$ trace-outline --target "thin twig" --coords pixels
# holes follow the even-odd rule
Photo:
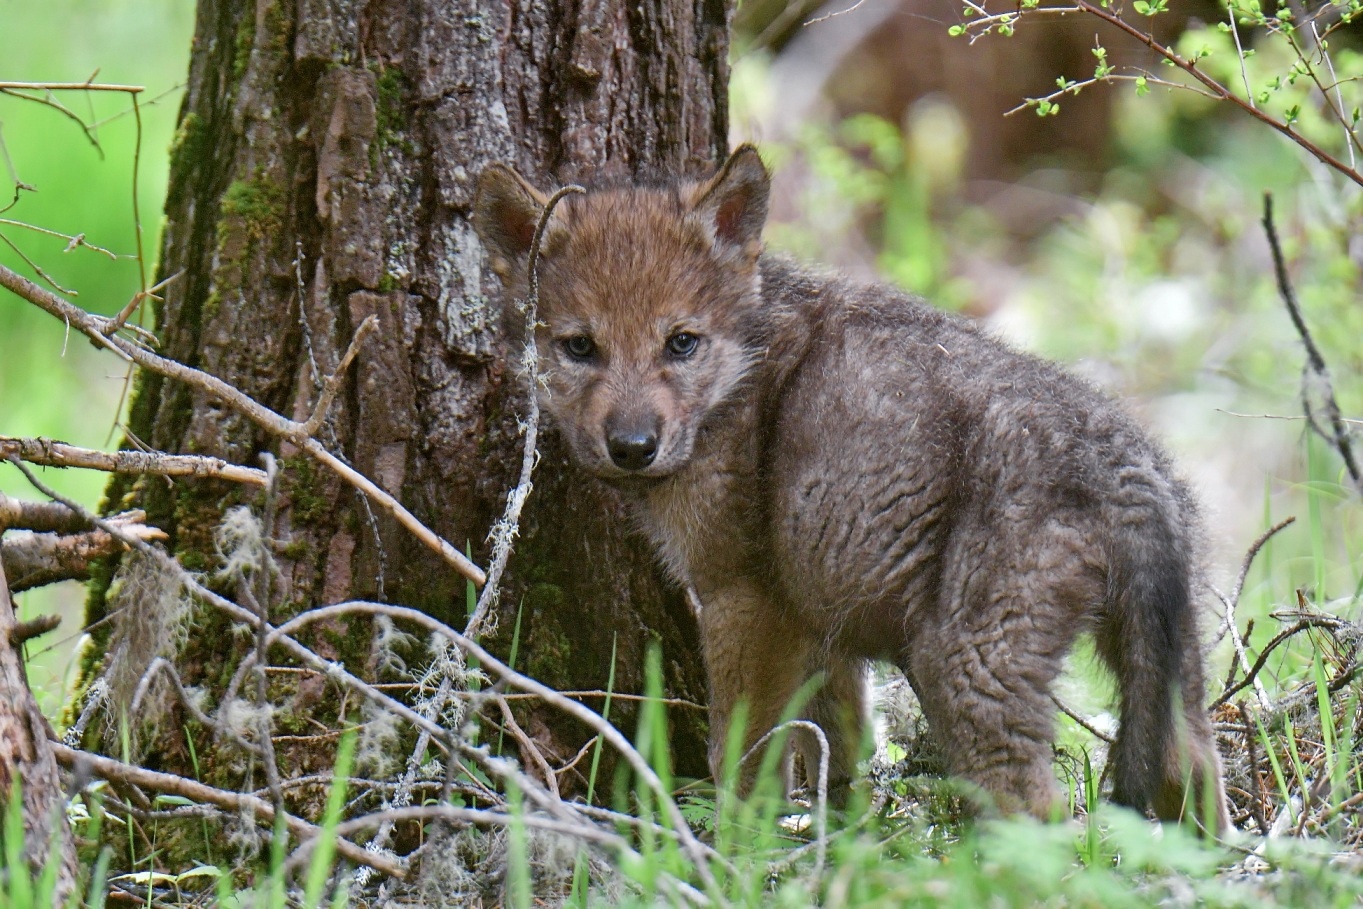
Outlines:
[[[378,317],[372,314],[365,318],[355,333],[348,348],[335,370],[325,380],[312,414],[306,422],[302,424],[301,431],[303,435],[311,437],[318,432],[343,382],[343,378],[365,341],[378,327]]]
[[[1237,16],[1237,8],[1233,0],[1229,0],[1227,4],[1227,12],[1229,27],[1235,42],[1240,72],[1246,95],[1246,99],[1252,107],[1257,107],[1250,84],[1247,71],[1246,58],[1238,29]]]
[[[143,702],[153,683],[157,677],[163,674],[168,677],[183,708],[195,721],[207,728],[214,728],[218,726],[217,721],[200,709],[195,700],[186,689],[174,665],[163,657],[158,656],[153,659],[138,681],[129,709],[129,715],[138,715]],[[226,730],[228,736],[247,753],[258,756],[262,750],[257,744],[241,736],[230,728]]]
[[[135,95],[145,90],[142,86],[118,84],[86,82],[24,82],[0,81],[0,90],[41,91],[63,91],[67,90],[88,91],[124,92]]]
[[[1308,368],[1313,373],[1324,401],[1325,414],[1333,433],[1327,433],[1311,419],[1312,428],[1333,445],[1340,455],[1359,492],[1363,495],[1363,476],[1354,455],[1348,429],[1343,420],[1335,396],[1327,365],[1306,324],[1290,281],[1273,218],[1273,202],[1271,193],[1265,191],[1263,224],[1270,247],[1279,291],[1293,324],[1301,338],[1307,354]],[[1313,415],[1309,396],[1309,383],[1304,383],[1302,391],[1303,405],[1309,418]]]
[[[633,860],[644,860],[623,837],[590,823],[570,823],[529,813],[518,814],[446,805],[427,805],[386,810],[341,822],[335,826],[335,836],[343,837],[386,823],[397,823],[405,821],[442,821],[465,825],[502,828],[515,824],[579,839]],[[306,863],[316,843],[312,839],[299,847],[286,863],[286,870],[297,870]],[[674,877],[673,883],[681,893],[697,905],[706,906],[712,904],[708,896]]]
[[[1210,704],[1209,709],[1214,709],[1225,703],[1234,695],[1252,683],[1275,649],[1300,632],[1315,627],[1333,628],[1345,623],[1335,617],[1319,616],[1308,616],[1301,619],[1271,639],[1265,646],[1243,680],[1228,688]],[[1315,682],[1308,682],[1309,687],[1314,688]]]
[[[1253,722],[1247,706],[1243,703],[1238,706],[1244,725],[1244,731],[1250,780],[1255,789],[1249,801],[1249,811],[1262,835],[1267,835],[1270,829],[1264,810],[1264,784],[1258,766],[1258,759],[1256,747],[1256,735],[1257,725]]]
[[[762,747],[779,732],[788,729],[802,729],[814,735],[820,747],[820,756],[816,779],[815,798],[815,814],[816,858],[815,879],[821,878],[826,861],[827,836],[827,821],[830,749],[826,734],[818,724],[808,720],[797,719],[784,722],[765,733],[752,744],[739,762],[740,767],[757,755]]]
[[[78,750],[56,741],[50,741],[50,746],[59,762],[78,773],[92,774],[103,779],[174,795],[238,812],[246,811],[268,823],[276,818],[276,808],[268,802],[252,795],[215,788],[193,780],[171,774],[153,771],[98,755]],[[345,834],[336,834],[337,851],[351,861],[367,865],[393,877],[405,878],[405,870],[401,865],[385,857],[371,853],[343,838]],[[302,840],[309,840],[321,834],[321,828],[285,812],[282,816],[288,829]]]
[[[1051,699],[1058,709],[1076,723],[1100,740],[1111,746],[1115,741],[1114,737],[1095,726],[1092,722],[1054,695],[1051,695]]]
[[[1232,411],[1221,408],[1216,408],[1217,411],[1230,416],[1244,418],[1294,421],[1309,420],[1308,416],[1295,414],[1251,414]],[[1342,423],[1363,426],[1363,419],[1341,418]]]
[[[315,608],[294,618],[272,631],[272,639],[291,640],[287,636],[309,624],[355,613],[366,613],[404,619],[448,639],[471,657],[476,658],[481,666],[514,687],[535,694],[565,714],[599,733],[625,760],[630,767],[659,798],[671,821],[678,829],[684,847],[708,885],[715,883],[707,861],[717,857],[696,839],[667,789],[651,766],[616,728],[591,709],[560,694],[548,686],[510,668],[475,642],[421,611],[397,605],[359,601],[352,601]]]
[[[1226,610],[1222,626],[1229,632],[1235,650],[1239,668],[1248,676],[1251,670],[1243,639],[1239,632],[1235,616],[1248,574],[1257,555],[1272,537],[1296,521],[1295,516],[1289,516],[1268,529],[1251,544],[1243,560],[1235,585],[1229,597],[1219,595]],[[1268,692],[1256,676],[1253,684],[1261,708],[1267,709],[1269,705]],[[1224,686],[1228,689],[1233,682],[1235,667],[1234,663]]]
[[[584,188],[570,183],[556,191],[547,202],[537,224],[528,253],[529,288],[524,304],[526,331],[522,364],[528,380],[527,413],[523,424],[524,440],[521,467],[516,486],[509,492],[505,512],[491,530],[493,557],[487,573],[487,582],[465,627],[465,635],[471,639],[478,638],[500,595],[500,580],[510,556],[514,539],[518,532],[520,514],[532,488],[531,476],[538,457],[537,440],[539,416],[538,393],[538,355],[536,343],[537,311],[539,293],[538,262],[542,240],[555,207],[566,195],[586,193]]]
[[[112,251],[88,242],[85,234],[72,235],[20,221],[0,217],[0,225],[5,225],[17,227],[38,233],[67,240],[68,244],[65,251],[69,252],[81,246],[103,254],[116,261],[120,257]]]
[[[562,798],[559,788],[557,775],[534,741],[525,732],[516,720],[507,702],[500,698],[496,698],[503,718],[504,726],[520,746],[521,754],[537,767],[543,776],[550,795],[557,800]]]

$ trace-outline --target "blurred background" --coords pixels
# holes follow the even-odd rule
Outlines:
[[[70,299],[91,311],[114,314],[142,288],[133,200],[135,156],[137,199],[149,282],[159,239],[170,144],[188,65],[195,4],[189,0],[0,0],[0,82],[96,82],[144,86],[139,98],[142,143],[128,94],[108,92],[30,92],[48,104],[0,94],[0,209],[0,263],[52,289],[54,284],[78,294]],[[127,379],[126,366],[34,306],[0,290],[0,435],[53,438],[86,447],[109,448],[118,445],[116,426]],[[60,629],[29,644],[31,683],[50,715],[60,700],[83,613],[83,588],[71,582],[22,594],[17,598],[23,618],[56,611],[64,617]],[[98,505],[107,476],[89,471],[36,468],[44,482],[92,507]],[[0,492],[23,498],[42,499],[14,467],[0,462]],[[67,251],[69,240],[30,228],[81,236],[115,257],[84,247]],[[71,115],[93,125],[88,137]]]
[[[776,171],[771,247],[861,277],[887,280],[982,322],[1017,346],[1061,360],[1130,404],[1169,446],[1207,504],[1215,583],[1229,588],[1246,547],[1270,524],[1295,513],[1299,521],[1268,546],[1246,584],[1245,616],[1295,605],[1294,590],[1331,609],[1354,617],[1363,571],[1363,512],[1335,453],[1305,430],[1300,417],[1303,350],[1276,290],[1261,219],[1265,191],[1274,193],[1280,233],[1306,318],[1332,370],[1344,416],[1363,419],[1363,198],[1358,187],[1230,104],[1160,84],[1180,77],[1134,40],[1084,15],[1028,17],[982,36],[958,0],[750,0],[738,9],[733,47],[732,139],[758,142]],[[52,107],[0,95],[0,196],[7,205],[16,182],[31,186],[1,218],[85,238],[116,258],[2,221],[0,261],[33,278],[39,267],[91,311],[115,312],[141,287],[133,206],[134,120],[125,94],[65,93],[57,99],[97,127],[97,149],[69,117]],[[0,81],[101,81],[144,85],[137,193],[148,276],[156,250],[167,159],[193,27],[190,0],[0,0],[5,46]],[[127,372],[45,314],[7,294],[0,296],[0,435],[51,437],[94,448],[113,444]],[[1228,29],[1226,7],[1207,0],[1168,0],[1169,12],[1144,20],[1155,35],[1228,85],[1250,84],[1263,110],[1296,111],[1297,127],[1346,159],[1356,139],[1324,118],[1322,96],[1294,78],[1291,46],[1260,25]],[[65,610],[61,645],[32,671],[62,679],[82,596],[76,589],[23,596],[24,613]],[[1328,60],[1340,80],[1330,96],[1357,115],[1363,69],[1356,26],[1332,34]],[[94,506],[104,485],[100,475],[47,469],[46,481]],[[1107,67],[1126,80],[1055,95]],[[33,497],[16,470],[0,464],[0,490]]]
[[[1274,194],[1277,225],[1307,321],[1332,370],[1344,416],[1363,418],[1363,239],[1360,188],[1232,105],[1158,82],[1184,80],[1143,45],[1087,15],[1022,17],[1011,30],[978,36],[959,0],[873,0],[799,4],[757,1],[739,10],[732,89],[734,139],[759,141],[777,168],[772,243],[806,259],[870,278],[877,275],[981,321],[1018,346],[1062,361],[1133,405],[1173,452],[1206,501],[1217,584],[1228,585],[1247,546],[1273,522],[1295,513],[1299,523],[1276,538],[1247,585],[1247,600],[1260,610],[1289,603],[1298,586],[1314,601],[1353,609],[1363,575],[1359,500],[1336,455],[1300,421],[1303,346],[1279,297],[1262,221],[1264,192]],[[1151,18],[1126,14],[1227,85],[1252,84],[1259,107],[1278,116],[1298,106],[1296,127],[1351,162],[1357,139],[1323,116],[1321,95],[1291,77],[1295,56],[1282,36],[1241,23],[1231,32],[1224,3],[1171,0],[1168,13]],[[1351,25],[1330,35],[1328,63],[1317,53],[1314,63],[1341,81],[1330,96],[1358,121],[1359,29]],[[1103,65],[1129,80],[1056,96],[1062,86],[1091,79]],[[1303,9],[1325,30],[1340,7]],[[1061,109],[1043,117],[1026,100],[1049,97]],[[1236,36],[1248,52],[1242,68]]]

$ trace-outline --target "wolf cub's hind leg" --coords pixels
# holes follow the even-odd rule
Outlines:
[[[1002,813],[1025,811],[1043,819],[1050,818],[1061,800],[1052,767],[1055,707],[1049,692],[1079,629],[1086,605],[1102,597],[1102,581],[1090,571],[1077,551],[1075,532],[1061,523],[1048,523],[1038,527],[999,532],[995,523],[989,537],[972,536],[971,544],[948,554],[937,612],[924,616],[911,641],[906,674],[913,679],[925,714],[944,755],[950,773],[980,787]]]
[[[823,731],[828,750],[827,796],[834,805],[843,805],[850,789],[868,720],[867,664],[864,660],[848,658],[834,653],[824,668],[822,683],[803,713],[804,717],[818,726]],[[800,730],[795,737],[796,748],[803,764],[805,782],[813,792],[818,787],[820,762],[823,755],[823,745],[812,731]]]

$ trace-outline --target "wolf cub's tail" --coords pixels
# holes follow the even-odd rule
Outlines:
[[[1143,521],[1127,511],[1118,522],[1111,552],[1107,608],[1098,633],[1098,649],[1118,679],[1122,720],[1111,753],[1114,802],[1142,810],[1151,809],[1163,820],[1195,819],[1201,827],[1217,835],[1229,827],[1220,767],[1212,729],[1202,702],[1204,693],[1198,632],[1192,594],[1193,558],[1186,541],[1163,509],[1135,506],[1149,516]]]

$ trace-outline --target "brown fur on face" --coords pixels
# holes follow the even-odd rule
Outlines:
[[[1050,765],[1054,711],[1049,689],[1077,633],[1090,630],[1121,689],[1122,723],[1112,754],[1115,800],[1173,818],[1202,807],[1204,790],[1218,807],[1217,831],[1228,825],[1211,728],[1201,707],[1202,669],[1192,597],[1198,536],[1195,506],[1161,451],[1117,407],[1082,382],[893,290],[812,275],[759,251],[769,182],[756,150],[745,145],[708,181],[608,187],[564,199],[548,223],[538,272],[542,401],[581,466],[627,491],[638,524],[673,575],[695,592],[711,693],[711,762],[718,773],[736,708],[747,703],[746,744],[773,727],[797,690],[816,674],[824,683],[805,711],[829,735],[834,781],[850,780],[865,713],[863,676],[867,659],[891,659],[908,675],[953,773],[978,786],[999,808],[1048,815],[1060,801]],[[507,168],[493,166],[482,177],[473,220],[510,295],[526,293],[525,259],[546,198]]]
[[[706,416],[730,397],[762,354],[757,274],[761,224],[744,189],[765,187],[766,171],[753,171],[753,162],[743,162],[705,183],[644,189],[622,187],[566,198],[555,210],[541,246],[538,347],[541,352],[542,397],[580,465],[603,477],[660,478],[688,463]],[[526,253],[545,198],[506,168],[492,168],[482,180],[474,225],[494,243],[493,266],[514,292],[524,293]],[[656,444],[646,466],[625,467],[611,453],[611,441],[628,437],[651,436]],[[668,344],[680,335],[695,338],[695,349],[682,356]],[[574,339],[590,339],[590,354],[578,357],[572,353]]]

